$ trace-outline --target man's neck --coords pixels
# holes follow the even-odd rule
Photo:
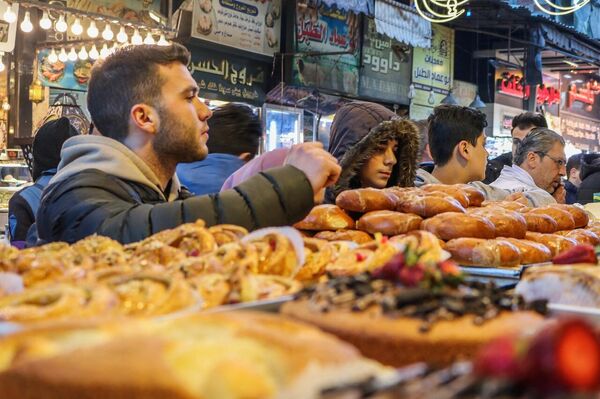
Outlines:
[[[431,174],[443,184],[454,184],[469,183],[468,177],[461,168],[457,168],[452,165],[451,162],[444,166],[440,167],[436,165]]]
[[[169,182],[175,173],[177,163],[164,158],[165,157],[159,159],[159,157],[154,150],[150,141],[146,141],[136,140],[135,136],[131,135],[125,140],[124,144],[145,162],[158,179],[161,189],[165,190]]]

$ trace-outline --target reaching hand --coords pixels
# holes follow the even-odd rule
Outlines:
[[[561,204],[565,204],[566,202],[566,190],[564,186],[565,185],[559,185],[555,190],[552,194],[552,195],[557,202],[557,203]]]
[[[339,177],[341,169],[336,160],[333,156],[323,149],[323,145],[318,142],[300,144],[293,146],[286,158],[284,164],[294,166],[304,172],[312,186],[315,200],[317,203],[321,201],[324,189],[325,188],[335,183]]]

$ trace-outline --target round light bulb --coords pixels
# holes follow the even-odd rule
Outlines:
[[[0,54],[0,72],[4,71],[5,69],[5,64],[3,62],[3,52],[1,56]]]
[[[64,15],[61,14],[58,20],[55,25],[55,28],[57,32],[63,33],[67,31],[67,24],[65,20]]]
[[[25,14],[25,15],[22,22],[21,21],[20,27],[23,32],[28,33],[32,31],[33,30],[33,26],[31,22],[30,16],[30,12],[28,10]]]
[[[83,46],[78,53],[78,58],[81,60],[87,60],[89,55],[85,47]]]
[[[143,42],[144,44],[149,45],[154,45],[155,43],[155,41],[151,33],[152,32],[148,32]]]
[[[114,53],[119,47],[118,46],[116,42],[115,41],[109,50],[110,54]]]
[[[99,58],[100,56],[100,55],[95,45],[93,45],[91,51],[90,49],[89,55],[90,59],[95,60]]]
[[[11,107],[9,103],[7,98],[5,98],[4,102],[2,104],[2,108],[4,111],[8,111],[12,108]]]
[[[64,63],[65,62],[68,60],[68,56],[64,48],[61,48],[61,50],[58,56],[58,59],[62,62]]]
[[[47,11],[44,11],[42,17],[39,22],[40,27],[45,30],[47,30],[51,28],[52,26],[52,22],[48,16],[48,15]]]
[[[100,56],[101,58],[105,58],[109,56],[110,52],[106,44],[104,44],[101,49],[100,52]]]
[[[87,35],[92,38],[94,38],[98,37],[99,33],[95,21],[92,20],[87,30]]]
[[[128,41],[128,37],[125,31],[124,27],[121,27],[116,37],[118,42],[122,43],[126,43]]]
[[[161,34],[158,42],[156,43],[160,46],[169,46],[170,44],[166,39],[164,34]]]
[[[57,62],[58,60],[58,56],[55,50],[56,49],[52,49],[49,55],[48,56],[48,62],[51,64],[53,64]]]
[[[12,6],[13,5],[7,5],[7,8],[3,15],[3,18],[8,24],[16,22],[17,18],[17,14],[13,11]]]
[[[74,35],[78,36],[82,34],[83,30],[83,28],[82,26],[79,18],[76,18],[75,21],[71,27],[71,31]]]
[[[131,43],[134,45],[139,45],[143,44],[143,40],[138,30],[139,29],[135,29],[133,36],[131,38]]]
[[[109,41],[113,39],[114,35],[113,31],[111,29],[110,24],[107,23],[102,33],[102,38],[105,40]]]
[[[68,54],[68,60],[71,61],[76,61],[78,57],[76,52],[73,46]]]

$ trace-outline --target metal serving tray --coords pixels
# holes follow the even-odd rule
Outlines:
[[[581,317],[585,318],[594,323],[600,325],[600,308],[578,306],[572,305],[568,305],[553,303],[549,303],[547,306],[552,316],[572,316]]]
[[[293,300],[295,296],[291,295],[287,295],[278,298],[249,302],[227,305],[220,306],[204,310],[203,313],[215,313],[231,311],[249,310],[258,311],[277,313],[280,307],[285,303]]]

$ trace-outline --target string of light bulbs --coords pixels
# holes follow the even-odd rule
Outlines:
[[[539,0],[534,0],[536,7],[547,14],[556,16],[565,15],[572,13],[580,9],[592,1],[590,0],[574,0],[572,6],[562,6],[557,4],[551,0],[541,0],[545,4],[541,4]],[[550,6],[552,8],[546,8]]]
[[[458,8],[466,4],[469,0],[415,0],[414,4],[417,11],[423,18],[433,23],[443,23],[451,21],[459,17],[465,13],[465,9],[460,9]]]

